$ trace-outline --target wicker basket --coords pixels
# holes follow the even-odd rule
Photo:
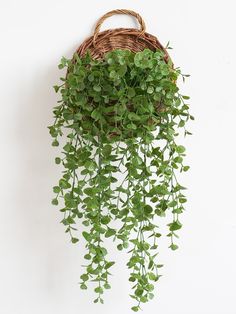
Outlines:
[[[98,21],[95,27],[94,34],[82,43],[78,49],[77,48],[77,53],[81,56],[85,55],[88,49],[94,59],[102,59],[105,53],[117,49],[124,49],[129,50],[135,53],[143,50],[147,48],[153,51],[160,50],[164,51],[165,55],[165,60],[168,62],[169,56],[165,48],[161,44],[156,37],[152,35],[145,32],[146,28],[145,23],[142,18],[139,14],[130,10],[120,9],[111,11],[102,16]],[[140,25],[140,30],[132,28],[121,28],[99,32],[102,24],[104,20],[111,16],[116,14],[124,14],[134,16],[138,21]]]

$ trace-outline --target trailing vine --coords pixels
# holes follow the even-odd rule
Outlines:
[[[53,139],[52,146],[59,146],[60,136],[66,137],[61,156],[55,159],[56,164],[61,164],[64,168],[61,179],[53,189],[55,196],[51,203],[55,205],[62,204],[63,223],[72,243],[77,243],[79,238],[76,226],[78,220],[82,221],[84,229],[81,233],[85,240],[87,252],[83,258],[87,261],[80,283],[81,289],[87,289],[89,282],[95,282],[95,292],[97,296],[94,301],[103,303],[102,296],[105,290],[110,288],[109,278],[111,268],[115,262],[110,260],[105,245],[106,238],[113,238],[119,250],[126,250],[129,254],[127,265],[130,271],[129,281],[132,285],[133,292],[131,296],[137,302],[131,309],[138,312],[141,304],[153,298],[154,283],[160,279],[159,270],[162,266],[157,257],[158,242],[161,235],[158,228],[159,218],[165,217],[167,212],[172,213],[172,219],[167,225],[170,249],[174,250],[178,248],[175,240],[178,236],[176,232],[182,227],[180,215],[184,210],[186,199],[184,192],[185,188],[178,182],[177,172],[187,171],[190,167],[184,164],[185,148],[178,143],[179,133],[182,129],[184,135],[191,134],[186,128],[186,122],[193,118],[189,113],[188,97],[180,94],[176,82],[179,76],[185,79],[179,68],[174,68],[171,61],[166,62],[162,50],[154,52],[147,49],[136,54],[126,50],[115,50],[106,54],[103,60],[94,60],[89,53],[81,59],[76,53],[71,60],[62,58],[59,69],[67,68],[67,74],[60,86],[54,86],[55,91],[60,92],[61,98],[53,111],[56,122],[48,128]]]

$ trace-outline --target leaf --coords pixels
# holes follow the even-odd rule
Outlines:
[[[131,310],[135,312],[138,312],[139,311],[139,307],[138,306],[135,306],[131,307]]]
[[[60,178],[59,183],[60,188],[65,189],[69,189],[71,186],[71,184],[67,181],[65,179],[61,179]]]
[[[147,93],[150,94],[152,94],[154,91],[154,87],[153,86],[149,86],[147,89]]]
[[[82,290],[86,290],[87,288],[86,284],[82,283],[80,286],[80,287]]]
[[[96,287],[94,290],[95,292],[99,294],[103,294],[103,291],[102,287]]]
[[[86,281],[90,280],[89,279],[89,278],[88,274],[84,274],[80,276],[81,280]]]
[[[136,95],[135,90],[134,88],[129,87],[127,91],[127,94],[128,98],[131,98],[135,96]]]
[[[90,254],[85,254],[84,257],[84,259],[88,260],[92,260],[90,259],[92,258]]]
[[[152,272],[148,273],[148,275],[149,279],[153,281],[157,281],[157,276]]]
[[[91,113],[91,117],[96,121],[100,119],[101,118],[101,114],[99,110],[97,109],[96,109]]]
[[[107,269],[108,269],[114,265],[116,263],[114,262],[108,262],[106,263],[104,268]]]
[[[118,74],[120,77],[124,76],[127,70],[127,66],[125,65],[121,65],[123,66],[120,66],[118,70]]]
[[[123,250],[123,246],[124,245],[120,244],[116,246],[118,247],[117,248],[119,251]]]
[[[72,237],[71,240],[72,243],[74,244],[78,242],[79,241],[78,238]]]
[[[67,65],[68,61],[65,57],[62,57],[61,60],[61,62],[58,67],[60,68],[58,69],[61,69],[65,67]]]
[[[56,93],[59,91],[60,87],[56,85],[54,86],[53,87]]]
[[[106,231],[105,236],[107,238],[108,238],[116,234],[116,230],[114,229],[110,229],[110,228]]]
[[[58,164],[60,164],[61,160],[59,157],[56,157],[55,159],[55,163]]]
[[[99,189],[97,188],[85,188],[83,191],[84,193],[90,196],[92,196],[96,195],[99,191]]]
[[[104,156],[107,157],[111,155],[112,150],[112,146],[110,145],[105,145],[102,150]]]
[[[182,225],[179,221],[174,221],[174,222],[169,224],[169,227],[170,231],[173,231],[181,229]]]
[[[178,208],[173,209],[172,213],[180,214],[183,213],[183,208],[180,207]]]
[[[131,123],[127,125],[128,130],[129,129],[136,130],[137,128],[135,124]]]
[[[94,161],[90,160],[89,160],[85,162],[84,167],[89,170],[92,171],[96,169],[97,165]]]
[[[95,81],[94,80],[94,76],[95,75],[92,74],[88,75],[88,80],[91,82]]]
[[[181,145],[180,145],[176,147],[176,152],[181,154],[182,153],[186,152],[185,151],[185,147]]]
[[[135,295],[139,297],[142,295],[144,290],[141,288],[137,288],[135,291]]]
[[[132,164],[136,167],[141,165],[143,161],[141,157],[137,156],[135,156],[132,160]]]
[[[156,194],[160,195],[164,195],[168,194],[168,191],[165,185],[158,185],[154,187],[149,191],[149,195],[152,196],[156,195]]]
[[[183,171],[187,172],[190,168],[190,166],[184,166],[183,169]]]
[[[63,147],[64,151],[69,152],[73,149],[73,146],[69,143],[68,143]]]
[[[126,250],[129,246],[129,242],[123,242],[123,246]]]
[[[114,79],[118,76],[117,75],[116,71],[113,70],[111,71],[109,77],[110,75],[110,78]]]
[[[154,285],[152,284],[148,284],[147,289],[149,291],[153,291],[154,289]]]
[[[57,199],[56,198],[52,200],[52,204],[54,205],[58,205],[58,203],[59,203]]]
[[[88,232],[84,231],[83,230],[82,234],[86,241],[89,242],[90,242],[92,238],[91,237],[91,236]]]
[[[104,286],[105,289],[111,289],[111,286],[107,283],[105,283]]]
[[[96,92],[100,92],[101,90],[101,86],[97,85],[94,85],[93,88]]]
[[[60,193],[61,189],[59,186],[54,186],[53,188],[53,192],[57,194]]]
[[[185,123],[185,121],[184,120],[180,120],[179,125],[177,126],[182,127],[184,127]]]
[[[52,143],[52,146],[56,147],[59,146],[59,142],[55,139]]]
[[[81,113],[79,112],[78,112],[74,115],[74,119],[77,121],[82,120],[83,117]]]
[[[173,250],[177,250],[178,249],[178,245],[172,243],[170,246],[171,249]]]
[[[173,207],[177,206],[178,202],[177,204],[177,201],[174,200],[169,203],[169,207]]]
[[[132,112],[128,114],[128,118],[132,121],[139,121],[141,119],[140,116],[133,112]]]
[[[108,58],[107,63],[110,65],[114,63],[114,60],[112,58]]]
[[[187,199],[182,197],[180,197],[179,200],[180,203],[186,203],[187,201]]]
[[[109,216],[103,216],[101,219],[101,223],[105,225],[107,225],[111,220]]]
[[[70,216],[69,215],[66,219],[66,221],[68,225],[72,224],[76,224],[75,223],[74,219]]]
[[[145,205],[144,208],[144,212],[146,215],[150,215],[152,213],[153,209],[150,205]]]

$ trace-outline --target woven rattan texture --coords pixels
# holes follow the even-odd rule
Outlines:
[[[131,51],[135,53],[143,50],[147,48],[153,51],[159,50],[159,49],[165,52],[165,56],[166,62],[169,58],[168,53],[155,36],[152,35],[145,32],[146,27],[144,22],[140,15],[133,11],[129,10],[114,10],[107,13],[99,19],[95,27],[94,35],[84,41],[77,50],[77,52],[80,56],[84,56],[89,49],[91,54],[94,59],[102,59],[105,53],[117,49],[126,49]],[[140,25],[140,30],[132,28],[121,28],[108,30],[100,32],[101,25],[105,19],[116,14],[123,14],[130,15],[136,17]]]

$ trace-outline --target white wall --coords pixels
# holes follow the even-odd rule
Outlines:
[[[236,53],[235,36],[235,9],[233,0],[217,1],[197,1],[181,0],[177,1],[121,0],[80,1],[76,0],[7,1],[1,0],[0,15],[0,84],[1,88],[0,153],[1,214],[0,219],[0,314],[61,314],[70,313],[107,314],[130,313],[129,287],[124,259],[113,250],[113,256],[117,255],[118,263],[113,269],[112,288],[105,296],[105,305],[93,305],[93,291],[82,292],[78,285],[84,249],[82,245],[72,246],[60,223],[61,215],[56,207],[50,205],[52,195],[51,188],[61,174],[53,162],[56,152],[50,145],[51,141],[46,126],[52,122],[51,111],[57,100],[52,88],[61,74],[57,68],[61,55],[70,57],[75,49],[92,31],[95,22],[103,13],[116,8],[128,8],[138,11],[146,21],[148,32],[157,35],[163,44],[170,40],[174,50],[170,53],[176,64],[192,76],[184,87],[184,93],[191,95],[192,112],[197,120],[192,126],[193,136],[185,141],[188,151],[188,161],[192,166],[191,171],[182,177],[182,182],[189,187],[189,198],[188,209],[183,216],[184,228],[179,242],[180,248],[176,253],[163,248],[159,257],[165,265],[162,278],[157,287],[157,297],[143,308],[143,313],[178,314],[236,314],[235,298],[236,262],[235,244],[236,236],[235,175],[235,117],[236,113],[235,94]],[[121,16],[108,20],[102,28],[136,25],[131,18]]]

